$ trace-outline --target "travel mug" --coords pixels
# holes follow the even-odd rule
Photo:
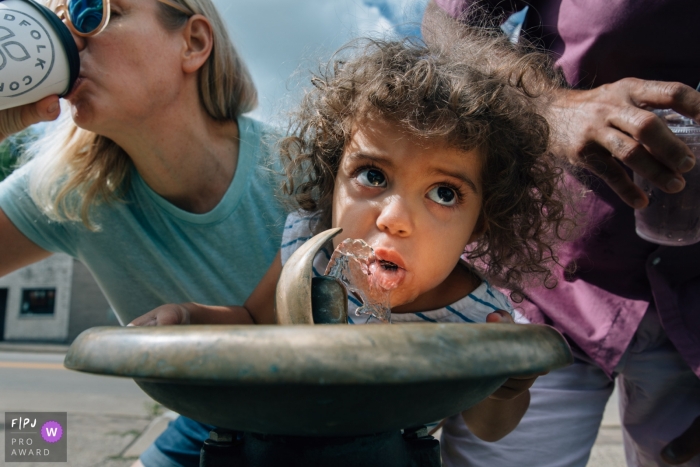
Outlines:
[[[57,16],[49,9],[32,0],[0,0],[0,110],[35,102],[51,95],[58,95],[62,97],[70,91],[79,73],[80,65],[77,47],[69,30]]]

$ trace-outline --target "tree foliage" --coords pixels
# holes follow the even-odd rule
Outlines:
[[[0,182],[8,176],[18,167],[21,156],[27,146],[37,139],[37,134],[33,131],[27,130],[4,140],[0,145]]]

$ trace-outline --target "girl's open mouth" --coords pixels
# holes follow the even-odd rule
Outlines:
[[[369,265],[370,272],[379,286],[386,290],[393,290],[400,286],[406,275],[406,271],[393,262],[385,260],[378,259]]]

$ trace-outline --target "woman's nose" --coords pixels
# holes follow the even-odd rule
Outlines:
[[[377,226],[380,231],[399,236],[409,236],[413,231],[414,225],[410,207],[408,202],[400,196],[390,196],[384,202],[376,222]]]
[[[77,48],[79,52],[83,50],[86,46],[86,39],[83,37],[77,35],[71,31],[71,35],[76,44]]]

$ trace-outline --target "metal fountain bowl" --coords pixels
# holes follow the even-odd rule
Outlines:
[[[86,372],[134,378],[137,384],[152,398],[178,413],[202,422],[230,429],[270,434],[308,436],[356,436],[394,430],[434,421],[456,414],[484,399],[511,376],[545,371],[564,366],[571,362],[571,354],[566,343],[558,332],[546,326],[497,324],[395,324],[356,326],[204,326],[145,328],[93,328],[81,334],[71,347],[64,362],[67,368]]]
[[[276,295],[277,326],[173,326],[163,327],[93,328],[82,333],[72,345],[64,361],[67,368],[84,372],[133,378],[149,396],[177,413],[218,427],[265,434],[296,436],[362,436],[429,423],[458,413],[484,399],[511,376],[547,371],[565,366],[573,361],[570,349],[560,333],[548,326],[503,324],[464,324],[314,325],[311,309],[311,264],[318,249],[340,230],[335,229],[319,234],[295,252],[283,269]]]

